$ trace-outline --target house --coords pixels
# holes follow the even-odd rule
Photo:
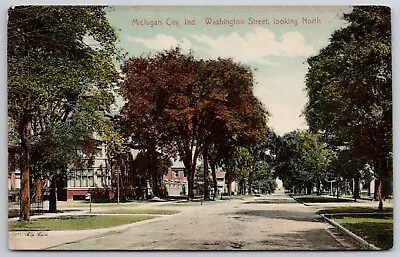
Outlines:
[[[181,167],[173,167],[168,169],[168,173],[167,174],[163,176],[163,181],[168,194],[168,196],[182,196],[187,195],[188,189],[188,185],[187,178],[185,175],[185,168]]]
[[[139,195],[150,194],[151,190],[149,181],[144,181],[145,186],[144,186],[143,190],[135,187],[133,180],[140,179],[140,176],[133,176],[127,166],[134,165],[132,162],[126,163],[125,161],[133,160],[137,157],[141,150],[141,148],[131,149],[129,155],[133,159],[123,160],[126,170],[120,171],[116,160],[110,159],[106,152],[105,145],[103,144],[99,144],[98,149],[90,165],[83,168],[75,168],[70,171],[67,177],[67,182],[62,190],[64,191],[65,201],[85,199],[88,194],[97,199],[117,199],[118,195],[126,199],[134,197],[134,195]],[[133,170],[134,172],[138,170]]]
[[[226,177],[226,172],[224,171],[216,171],[216,175],[219,193],[219,194],[226,195],[228,194],[228,181]],[[231,195],[237,195],[238,191],[238,184],[236,181],[232,181],[230,187],[231,191]]]
[[[228,190],[227,189],[226,179],[225,178],[226,172],[222,171],[216,171],[216,176],[218,188],[218,193],[221,194],[227,194]]]
[[[58,190],[62,190],[64,192],[62,194],[64,199],[58,199],[61,200],[83,200],[88,193],[94,192],[104,194],[104,197],[108,198],[112,198],[114,194],[110,189],[112,184],[111,170],[110,170],[106,153],[104,145],[99,145],[97,151],[94,157],[93,164],[88,167],[78,168],[72,169],[67,176],[67,181],[63,188],[58,188]]]

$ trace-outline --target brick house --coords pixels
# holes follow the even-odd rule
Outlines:
[[[187,178],[185,175],[185,168],[181,167],[173,167],[168,169],[168,173],[167,174],[163,176],[163,181],[168,194],[168,196],[183,196],[187,194],[188,190],[188,185]]]

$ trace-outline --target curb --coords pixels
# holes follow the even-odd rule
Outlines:
[[[343,232],[361,244],[367,248],[367,250],[373,250],[377,251],[382,250],[381,248],[377,247],[374,245],[367,242],[363,239],[352,232],[345,228],[344,227],[328,218],[323,214],[318,214],[321,216],[330,224]]]

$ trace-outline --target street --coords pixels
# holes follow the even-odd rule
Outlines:
[[[142,224],[138,223],[123,230],[99,235],[77,242],[61,245],[49,249],[56,250],[201,250],[231,250],[235,249],[252,250],[358,250],[362,248],[350,238],[341,234],[329,224],[324,222],[315,212],[315,207],[305,206],[284,195],[266,196],[204,203],[203,205],[181,206],[173,207],[162,202],[156,208],[180,209],[181,213],[175,215],[158,218]]]

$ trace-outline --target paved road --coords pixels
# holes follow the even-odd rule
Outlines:
[[[129,226],[125,229],[96,236],[73,243],[65,244],[50,249],[57,250],[153,250],[231,250],[235,249],[252,250],[360,250],[361,246],[348,237],[341,234],[315,214],[316,207],[302,205],[283,195],[273,195],[253,198],[220,201],[212,203],[173,207],[165,204],[156,208],[173,208],[183,210],[178,214],[159,218]]]

